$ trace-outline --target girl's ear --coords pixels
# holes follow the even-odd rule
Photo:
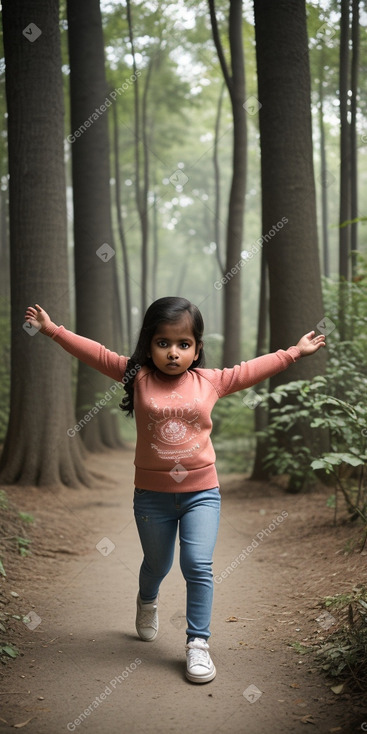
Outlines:
[[[199,357],[199,353],[203,346],[203,342],[198,342],[197,347],[196,345],[197,352],[194,357],[194,361],[196,361]]]

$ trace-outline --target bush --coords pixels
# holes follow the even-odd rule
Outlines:
[[[289,474],[290,486],[297,491],[313,484],[320,478],[335,486],[335,493],[329,502],[337,509],[338,491],[342,494],[351,517],[360,517],[367,522],[367,485],[366,481],[367,445],[367,287],[358,282],[358,286],[354,283],[349,284],[349,305],[346,317],[347,329],[353,338],[348,341],[341,342],[336,327],[327,340],[329,357],[325,376],[319,376],[309,381],[296,381],[278,387],[271,393],[264,393],[264,400],[269,405],[269,427],[258,434],[268,442],[264,468],[274,474]],[[325,289],[329,317],[335,324],[337,320],[337,285],[326,282]],[[304,437],[311,429],[315,441],[306,443]],[[323,446],[326,437],[328,444],[328,451]]]

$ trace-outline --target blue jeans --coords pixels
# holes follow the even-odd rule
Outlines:
[[[167,493],[138,489],[134,493],[134,513],[144,555],[139,577],[139,588],[141,599],[146,602],[151,602],[157,597],[161,582],[172,567],[177,529],[179,525],[180,553],[180,567],[186,581],[187,597],[186,608],[187,628],[186,632],[189,637],[209,638],[213,595],[212,557],[218,532],[221,498],[218,488],[186,493]]]

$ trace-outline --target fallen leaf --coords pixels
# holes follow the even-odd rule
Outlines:
[[[34,717],[32,717],[27,720],[23,722],[16,724],[14,724],[14,728],[21,728],[27,725]]]
[[[335,694],[339,694],[343,691],[344,685],[344,683],[337,685],[331,687],[331,689]]]
[[[235,622],[239,621],[237,617],[233,616],[232,616],[228,618],[224,621],[229,622]]]
[[[305,716],[300,718],[300,720],[301,722],[306,724],[310,723],[311,724],[315,724],[311,715],[305,715]]]
[[[294,688],[298,688],[296,689],[300,688],[300,685],[297,683],[292,683],[291,685],[290,683],[290,687]]]

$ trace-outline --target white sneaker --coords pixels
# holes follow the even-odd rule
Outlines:
[[[141,639],[145,641],[153,641],[156,637],[158,633],[158,614],[157,605],[158,597],[151,603],[146,604],[141,601],[139,592],[137,598],[136,628],[138,634]]]
[[[211,681],[216,675],[216,669],[208,651],[210,647],[204,638],[193,638],[195,639],[186,644],[187,658],[187,665],[186,676],[191,682],[204,683]]]

